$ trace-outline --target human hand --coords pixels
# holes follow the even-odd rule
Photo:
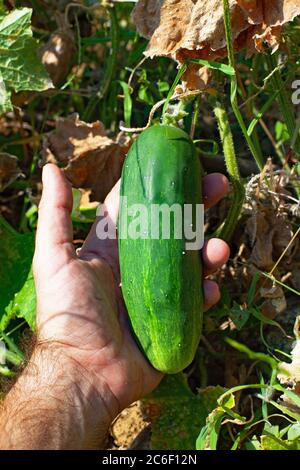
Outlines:
[[[76,363],[78,372],[91,386],[95,393],[94,399],[95,405],[94,413],[97,414],[97,405],[105,405],[107,425],[123,409],[134,401],[142,397],[154,389],[162,378],[162,374],[152,368],[138,348],[131,335],[119,286],[119,276],[117,240],[99,240],[96,235],[96,222],[78,255],[74,249],[71,217],[72,201],[71,188],[60,169],[54,165],[48,164],[43,169],[43,193],[39,211],[39,217],[34,264],[37,298],[38,347],[56,349],[64,359],[64,367]],[[205,275],[210,274],[226,262],[229,255],[229,248],[222,240],[211,239],[204,247],[202,253],[204,264]],[[204,177],[204,200],[206,208],[210,207],[220,200],[228,190],[228,181],[223,175],[215,174]],[[107,197],[103,207],[116,225],[118,210],[119,186],[118,183]],[[214,282],[205,279],[204,286],[206,310],[219,300],[219,290]]]

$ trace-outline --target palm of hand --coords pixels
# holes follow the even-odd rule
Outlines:
[[[97,239],[94,226],[78,257],[75,252],[72,241],[73,237],[70,213],[72,205],[72,195],[70,187],[60,170],[52,165],[47,165],[44,170],[43,180],[44,184],[43,196],[41,204],[34,265],[38,305],[38,337],[41,342],[52,342],[71,358],[75,360],[94,384],[107,388],[107,393],[113,396],[119,411],[137,399],[150,392],[161,380],[162,375],[153,369],[139,350],[131,335],[126,318],[126,313],[118,285],[118,253],[116,240],[101,241]],[[209,272],[223,264],[228,256],[228,248],[219,240],[219,253],[216,254],[216,248],[206,246],[203,257]],[[116,222],[118,207],[118,188],[116,186],[105,202],[106,208],[112,219]],[[218,290],[212,282],[206,280],[206,303],[208,307],[218,300]],[[222,187],[220,177],[218,190],[207,196],[210,205],[218,200],[226,191],[226,183],[224,179]]]

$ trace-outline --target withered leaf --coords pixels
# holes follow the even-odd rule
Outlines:
[[[145,53],[148,57],[161,56],[169,56],[182,63],[188,58],[199,58],[208,60],[220,58],[227,55],[224,25],[223,2],[219,0],[139,0],[133,11],[133,19],[140,34],[151,40]],[[296,0],[245,0],[229,0],[231,15],[233,39],[236,50],[247,48],[248,55],[253,53],[256,48],[261,51],[263,42],[269,42],[269,47],[274,50],[278,47],[279,37],[282,25],[300,15],[300,2]]]
[[[293,231],[285,216],[275,212],[271,206],[262,207],[260,212],[256,213],[249,218],[246,225],[246,234],[248,235],[253,246],[252,252],[249,261],[258,268],[265,271],[270,271],[279,257],[290,242],[293,236]],[[290,247],[287,253],[287,257],[293,248],[294,247]]]
[[[52,34],[48,42],[40,49],[39,53],[41,60],[49,74],[54,85],[60,84],[66,77],[68,73],[75,48],[74,47],[74,38],[70,31],[61,31]]]
[[[224,49],[226,45],[224,26],[223,2],[216,0],[208,0],[204,2],[200,0],[139,0],[133,12],[133,19],[140,34],[151,39],[146,54],[151,57],[158,55],[167,55],[176,58],[183,58],[185,54],[189,55],[188,51],[204,59],[208,59],[212,57],[222,57],[225,53]],[[300,14],[300,5],[298,0],[275,0],[271,2],[267,0],[229,0],[231,13],[233,38],[237,41],[236,45],[240,48],[246,46],[248,41],[248,34],[243,34],[243,38],[238,37],[243,33],[248,32],[259,33],[255,30],[258,26],[262,32],[268,28],[278,27],[293,19]]]
[[[74,114],[66,118],[62,118],[57,121],[56,130],[44,139],[42,155],[44,163],[50,162],[55,163],[64,164],[64,172],[74,187],[88,189],[92,190],[92,198],[101,202],[105,199],[105,197],[120,177],[124,159],[129,147],[129,140],[119,138],[114,140],[107,136],[106,130],[101,122],[87,123],[79,120],[78,114]]]
[[[74,35],[68,24],[66,24],[64,15],[57,13],[56,20],[59,26],[58,30],[56,32],[52,33],[48,41],[39,51],[39,55],[55,86],[56,85],[60,84],[67,76],[75,50],[75,46]]]
[[[20,176],[22,175],[22,172],[18,165],[18,158],[12,155],[5,153],[0,153],[0,192],[4,190],[7,187]]]

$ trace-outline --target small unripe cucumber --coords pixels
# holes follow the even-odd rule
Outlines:
[[[183,212],[184,204],[190,204],[194,208],[202,202],[201,167],[193,143],[187,134],[179,128],[165,125],[155,125],[144,131],[133,144],[126,158],[123,168],[121,184],[121,200],[118,225],[119,247],[122,291],[134,334],[141,349],[153,367],[165,373],[177,373],[189,365],[193,359],[201,337],[203,310],[202,273],[200,251],[186,250],[186,238],[176,239],[171,219],[171,238],[163,239],[161,235],[161,218],[159,239],[151,238],[151,222],[146,229],[147,234],[142,238],[145,227],[141,227],[142,237],[135,239],[128,232],[129,225],[137,218],[136,214],[128,215],[128,209],[134,204],[140,204],[150,211],[153,204],[158,205],[165,204],[169,206],[180,204]],[[195,230],[195,221],[193,216],[192,225]]]

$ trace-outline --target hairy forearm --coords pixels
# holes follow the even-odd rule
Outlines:
[[[29,363],[7,396],[2,406],[0,414],[0,449],[95,449],[104,448],[107,432],[112,418],[105,404],[105,396],[107,392],[104,387],[100,397],[99,390],[92,385],[78,364],[56,348],[49,346],[41,346],[36,348]]]

